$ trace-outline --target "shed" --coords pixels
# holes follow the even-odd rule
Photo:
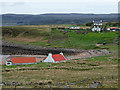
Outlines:
[[[12,65],[20,65],[33,64],[37,63],[36,58],[34,57],[16,57],[14,58],[9,59],[11,60],[6,61],[6,65],[9,65],[7,66]]]

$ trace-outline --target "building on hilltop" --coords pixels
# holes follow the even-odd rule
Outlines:
[[[36,64],[37,62],[35,57],[17,57],[13,58],[10,58],[10,60],[6,61],[6,64],[7,66],[12,65],[23,65],[32,64]]]
[[[70,27],[69,28],[69,29],[74,30],[80,29],[80,27],[76,26],[72,26]]]
[[[92,30],[93,31],[99,31],[99,32],[103,30],[103,24],[101,19],[99,22],[93,21]]]
[[[52,53],[49,53],[47,57],[45,57],[43,62],[51,62],[56,63],[61,62],[65,62],[66,60],[62,52],[59,54],[53,54],[52,56]]]

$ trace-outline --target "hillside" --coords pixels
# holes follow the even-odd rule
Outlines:
[[[105,22],[117,22],[118,20],[118,15],[116,14],[81,14],[77,13],[63,14],[65,13],[61,14],[57,14],[53,13],[54,14],[44,14],[36,15],[20,14],[3,14],[2,17],[2,21],[3,19],[2,24],[5,25],[41,25],[56,24],[81,24],[93,21],[94,20],[103,20]]]
[[[99,48],[95,46],[97,43],[101,44],[105,42],[107,43],[105,44],[112,44],[114,40],[118,35],[117,32],[101,32],[103,33],[91,32],[84,31],[78,32],[73,32],[75,31],[64,33],[64,31],[59,31],[61,30],[55,31],[57,30],[50,30],[52,29],[50,28],[55,26],[45,25],[32,26],[28,25],[29,26],[8,26],[2,27],[3,32],[2,30],[3,40],[4,40],[8,42],[12,42],[16,43],[34,45],[45,47],[62,48],[68,48],[85,49],[92,49]]]
[[[11,52],[17,55],[21,55],[16,51],[18,49],[19,51],[24,52],[24,50],[26,50],[31,53],[31,55],[35,54],[34,52],[35,50],[39,52],[40,47],[42,48],[41,51],[46,53],[43,54],[46,55],[50,52],[54,52],[53,54],[59,53],[55,50],[59,48],[59,52],[66,48],[69,50],[71,49],[70,53],[73,53],[75,50],[78,51],[81,49],[88,52],[79,52],[76,54],[68,55],[64,54],[67,59],[67,61],[66,62],[54,63],[42,63],[38,62],[37,64],[25,65],[14,65],[10,66],[2,65],[2,83],[0,83],[1,84],[3,88],[15,88],[13,89],[22,88],[33,88],[42,89],[44,88],[46,90],[46,88],[50,89],[63,88],[79,88],[118,88],[118,39],[119,41],[118,33],[120,32],[103,31],[105,32],[92,32],[88,30],[81,30],[77,31],[73,30],[59,30],[54,28],[54,27],[61,26],[72,26],[67,24],[63,24],[65,25],[34,25],[12,26],[6,26],[2,27],[2,31],[3,41],[5,41],[12,44],[11,47],[15,49],[10,49],[8,45],[7,47],[8,49],[4,48],[2,48],[11,54]],[[30,47],[30,45],[37,46],[35,47]],[[94,84],[99,84],[95,87]],[[24,47],[28,47],[28,50],[25,48]],[[28,55],[28,53],[27,53],[23,55]],[[82,27],[87,27],[85,26],[79,26]],[[33,49],[34,48],[33,52],[31,49]],[[21,46],[19,47],[17,48],[17,46]],[[48,52],[47,48],[49,48]],[[40,52],[39,54],[36,55],[40,55]],[[41,59],[41,57],[38,58]]]

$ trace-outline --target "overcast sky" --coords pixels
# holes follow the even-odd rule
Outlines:
[[[36,14],[53,13],[93,13],[100,14],[117,13],[118,11],[118,4],[119,0],[3,0],[1,1],[0,2],[0,7],[2,8],[1,13],[2,11],[2,14],[8,13],[21,14]]]

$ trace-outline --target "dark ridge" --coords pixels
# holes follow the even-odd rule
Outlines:
[[[88,14],[74,13],[51,13],[47,14],[43,14],[35,15],[29,14],[31,15],[27,14],[3,14],[2,17],[2,22],[3,26],[8,25],[43,25],[58,24],[82,24],[90,22],[94,20],[103,20],[103,22],[118,22],[118,14],[90,14],[92,13]],[[18,23],[21,22],[23,23]]]

